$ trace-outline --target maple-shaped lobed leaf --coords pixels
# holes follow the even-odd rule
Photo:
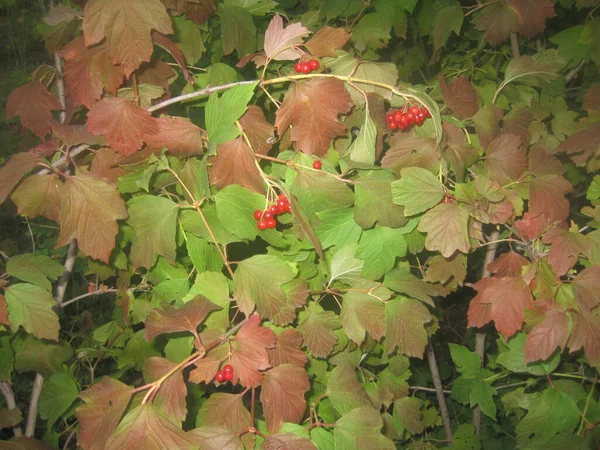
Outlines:
[[[107,439],[117,427],[130,401],[134,389],[113,378],[103,377],[100,381],[80,393],[79,396],[85,403],[78,407],[75,413],[80,423],[80,429],[77,436],[78,444],[85,450],[104,450]]]
[[[313,37],[304,45],[314,57],[323,57],[327,56],[336,57],[337,55],[336,50],[342,48],[347,43],[351,36],[352,35],[342,28],[333,28],[325,25],[314,34]]]
[[[294,60],[303,55],[303,51],[296,47],[303,43],[303,39],[311,32],[300,23],[289,24],[285,29],[283,26],[283,19],[279,14],[275,14],[268,27],[265,33],[265,39],[264,46],[266,55],[269,59],[278,60]]]
[[[199,294],[192,300],[186,303],[180,308],[176,308],[172,306],[168,306],[164,309],[155,309],[150,312],[145,323],[145,338],[147,342],[151,341],[157,336],[166,333],[170,333],[186,331],[195,334],[199,326],[210,312],[222,309]]]
[[[365,229],[371,228],[376,222],[385,227],[400,227],[406,225],[408,219],[404,217],[404,208],[394,203],[391,190],[391,184],[395,179],[394,175],[388,171],[379,170],[377,171],[362,171],[361,176],[354,185],[355,191],[354,219],[358,225]]]
[[[54,299],[48,291],[40,287],[27,283],[19,283],[11,285],[5,289],[5,298],[8,308],[9,318],[13,332],[16,333],[17,329],[21,326],[27,331],[35,336],[39,339],[48,339],[57,341],[60,328],[57,314],[52,310],[55,303]]]
[[[485,150],[490,144],[500,133],[500,127],[499,123],[503,116],[503,110],[495,104],[488,104],[479,109],[479,110],[472,119],[474,123],[477,135],[481,145]]]
[[[297,315],[296,310],[306,305],[307,299],[309,292],[306,280],[301,278],[298,278],[286,283],[281,286],[285,294],[285,303],[273,317],[271,320],[274,324],[279,326],[286,325],[294,321]]]
[[[11,195],[11,199],[17,206],[17,210],[20,215],[32,218],[39,216],[45,217],[51,220],[58,222],[60,216],[62,183],[55,174],[44,174],[33,177],[29,177],[24,180]]]
[[[412,216],[421,213],[434,206],[444,197],[444,188],[439,179],[427,170],[417,167],[409,167],[401,170],[401,179],[391,183],[392,194],[394,203],[400,205],[404,206],[404,216]]]
[[[471,82],[466,77],[457,77],[449,85],[443,75],[440,79],[440,86],[444,102],[453,112],[459,119],[466,119],[470,118],[478,112],[478,101],[477,94]]]
[[[262,177],[253,153],[250,148],[241,136],[236,139],[232,140],[217,145],[217,155],[208,159],[211,165],[209,169],[209,175],[211,184],[216,186],[219,190],[229,185],[236,184],[241,186],[247,189],[261,194],[265,194],[265,182]]]
[[[204,426],[217,427],[225,427],[237,434],[251,426],[250,415],[248,409],[244,406],[242,394],[230,394],[217,392],[210,395],[207,400],[203,402],[197,417],[197,423]],[[253,448],[253,439],[250,433],[246,433],[242,438],[247,448]]]
[[[164,146],[172,154],[180,156],[189,156],[203,154],[202,137],[202,130],[188,119],[183,117],[174,117],[165,115],[155,120],[159,128],[156,133],[146,135],[142,138],[146,143],[147,150],[156,151],[160,151]]]
[[[517,31],[528,39],[542,32],[546,27],[546,20],[555,16],[554,7],[554,3],[549,0],[513,0],[509,2],[510,8],[517,12],[519,19]]]
[[[535,147],[530,150],[528,159],[529,171],[537,177],[540,177],[546,175],[556,175],[560,176],[564,174],[565,170],[565,167],[557,157],[548,153],[543,147]]]
[[[529,363],[541,360],[545,360],[553,354],[557,347],[564,348],[567,342],[569,322],[567,317],[563,312],[551,310],[546,313],[544,320],[540,324],[536,326],[528,333],[524,350],[525,362]]]
[[[542,235],[546,228],[548,221],[544,215],[539,215],[535,216],[529,212],[526,212],[523,216],[523,218],[515,222],[515,226],[519,231],[520,236],[524,239],[528,240],[532,240],[536,239]]]
[[[366,405],[355,409],[343,415],[337,422],[333,432],[334,436],[335,448],[344,449],[365,449],[369,448],[381,450],[395,450],[396,446],[393,441],[384,436],[381,432],[383,426],[383,422],[380,412],[371,406]]]
[[[107,144],[116,151],[125,155],[131,155],[141,148],[145,136],[159,132],[159,126],[157,120],[152,117],[149,112],[122,98],[112,97],[103,99],[96,103],[88,113],[88,128],[91,133],[104,136]]]
[[[569,214],[569,202],[564,196],[572,191],[572,186],[564,177],[557,175],[546,175],[532,179],[529,185],[529,212],[533,218],[542,216],[550,223],[565,220]]]
[[[53,120],[51,127],[52,126],[53,135],[67,147],[71,147],[79,144],[98,145],[104,145],[104,141],[102,137],[95,136],[89,133],[85,125],[67,125]]]
[[[432,138],[404,133],[398,133],[389,139],[390,149],[387,150],[381,161],[382,167],[389,169],[399,175],[402,169],[408,167],[420,167],[436,174],[439,167],[441,157],[438,151],[436,141]]]
[[[508,182],[517,180],[522,173],[527,167],[526,155],[521,149],[521,140],[519,136],[515,135],[502,135],[491,142],[487,148],[485,156],[484,165],[486,176],[491,180],[503,184]]]
[[[584,349],[585,355],[588,361],[592,366],[596,366],[600,360],[600,316],[592,312],[584,312],[576,313],[572,316],[574,322],[572,332],[568,343],[570,352],[574,352],[582,348]]]
[[[132,0],[124,2],[120,0],[92,0],[86,3],[84,13],[83,30],[87,47],[98,43],[106,38],[106,51],[114,63],[122,65],[127,77],[145,61],[149,61],[153,50],[151,35],[152,29],[164,34],[173,34],[171,20],[163,4],[158,0]]]
[[[429,261],[425,279],[431,283],[437,283],[446,284],[452,277],[461,286],[466,276],[466,256],[460,253],[456,253],[450,258],[445,258],[441,255],[434,255]]]
[[[600,266],[592,266],[580,271],[573,280],[571,284],[575,297],[577,303],[583,311],[590,311],[595,308],[600,304]]]
[[[61,229],[56,247],[67,245],[72,239],[77,239],[79,248],[86,255],[108,263],[111,252],[115,245],[115,238],[118,232],[117,219],[124,219],[128,217],[124,202],[118,192],[114,187],[90,174],[84,174],[68,177],[62,189],[62,206],[60,218]]]
[[[557,277],[563,276],[576,264],[580,254],[590,257],[591,251],[591,244],[588,237],[578,232],[571,232],[567,229],[562,227],[555,227],[546,232],[543,237],[542,242],[551,245],[550,251],[548,255],[548,261]]]
[[[585,128],[571,135],[556,147],[556,152],[566,152],[577,166],[584,166],[589,158],[591,156],[595,153],[600,143],[600,122],[594,122]]]
[[[277,111],[275,124],[280,135],[286,132],[289,127],[293,127],[290,133],[291,140],[296,142],[297,149],[307,154],[314,154],[318,156],[324,156],[333,138],[345,134],[346,127],[338,121],[338,115],[348,113],[353,105],[342,81],[331,78],[324,79],[313,79],[292,85],[286,94],[281,108]]]
[[[472,146],[468,144],[464,133],[462,129],[447,122],[443,122],[442,126],[446,137],[446,147],[442,150],[442,155],[445,160],[452,165],[452,169],[459,183],[463,181],[466,169],[474,164],[479,157],[478,151]]]
[[[273,125],[266,121],[263,110],[259,107],[255,105],[249,105],[246,112],[244,114],[239,120],[241,126],[248,137],[252,150],[258,154],[265,155],[270,151],[275,140],[275,128]]]
[[[418,230],[427,233],[425,244],[427,249],[431,251],[439,251],[444,257],[449,258],[457,251],[464,253],[468,253],[471,246],[468,233],[468,224],[469,216],[467,211],[457,203],[444,203],[436,206],[427,212],[422,218],[418,226]]]
[[[340,317],[340,322],[343,329],[347,336],[358,345],[361,345],[365,338],[367,331],[374,340],[379,341],[385,334],[385,303],[382,299],[377,297],[377,291],[371,293],[368,286],[360,286],[361,290],[369,291],[370,292],[349,292],[344,295]],[[374,287],[378,285],[373,283],[370,287]]]
[[[116,183],[120,177],[126,173],[125,169],[121,168],[120,165],[124,158],[123,156],[106,147],[98,149],[95,153],[95,156],[90,167],[90,172],[100,178],[106,179],[114,183]]]
[[[385,313],[387,329],[386,334],[386,343],[387,355],[391,354],[397,347],[399,352],[408,356],[422,358],[424,353],[427,342],[427,332],[423,326],[432,321],[432,316],[425,305],[418,301],[405,298],[401,298],[388,301],[385,305]]]
[[[332,330],[340,328],[339,317],[333,311],[324,311],[320,305],[310,302],[307,310],[300,312],[297,330],[303,337],[305,345],[313,356],[321,358],[327,357],[333,350],[333,348],[337,341],[337,337]]]
[[[18,115],[23,126],[42,138],[50,131],[50,127],[53,120],[52,113],[53,110],[61,110],[62,108],[56,96],[49,92],[45,85],[38,81],[34,81],[21,86],[13,90],[8,97],[6,101],[6,112],[8,120]]]
[[[262,385],[260,399],[263,405],[268,431],[272,434],[279,431],[284,422],[297,423],[303,418],[306,407],[305,395],[310,389],[310,384],[307,372],[304,368],[296,365],[288,364],[283,364],[267,371]]]
[[[185,419],[187,412],[186,402],[187,388],[184,381],[182,370],[178,370],[171,374],[167,379],[163,381],[153,400],[153,404],[160,408],[165,415],[175,422],[181,422]],[[150,383],[159,379],[168,372],[175,368],[176,364],[164,358],[156,357],[150,357],[144,361],[142,370],[145,382]]]
[[[21,178],[37,165],[40,159],[36,156],[26,152],[21,152],[13,155],[0,169],[0,204],[8,197],[10,193],[19,182]]]
[[[305,352],[300,349],[303,342],[302,336],[295,329],[287,329],[278,335],[277,334],[275,347],[267,350],[269,355],[270,362],[273,367],[276,367],[283,364],[290,364],[304,367],[308,360]]]
[[[530,263],[530,261],[512,250],[502,254],[492,263],[487,265],[487,270],[499,277],[517,277],[522,275],[522,268]]]
[[[49,279],[55,280],[62,275],[65,270],[64,266],[56,261],[44,255],[21,254],[10,257],[6,264],[6,273],[11,276],[38,286],[50,291],[52,287]]]
[[[189,431],[188,431],[187,435],[192,437],[192,441],[196,444],[200,444],[202,450],[243,450],[244,448],[239,436],[234,432],[228,428],[221,426],[202,426]]]
[[[496,45],[501,43],[508,38],[510,31],[516,31],[519,24],[519,17],[516,11],[509,6],[505,1],[488,5],[483,8],[476,18],[475,25],[478,30],[484,31],[484,37],[489,44]]]
[[[373,405],[364,387],[358,380],[356,370],[354,366],[348,362],[342,362],[333,369],[330,374],[327,383],[327,396],[338,413],[343,414],[356,408],[365,405]]]
[[[275,334],[268,328],[260,326],[260,319],[258,315],[253,315],[248,318],[246,323],[239,330],[234,339],[236,345],[232,352],[231,363],[234,369],[234,373],[233,384],[238,382],[246,387],[256,387],[262,382],[263,376],[261,372],[271,367],[267,350],[274,347],[276,339]]]

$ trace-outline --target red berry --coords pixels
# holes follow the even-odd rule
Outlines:
[[[313,59],[312,58],[309,62],[310,68],[313,70],[318,70],[320,66],[319,62],[317,60]]]
[[[218,371],[215,376],[215,380],[220,383],[224,381],[225,377],[224,378],[224,373],[222,371]]]
[[[309,74],[312,70],[309,63],[302,63],[302,73],[307,74]]]
[[[295,64],[294,68],[295,72],[300,73],[302,72],[302,63],[299,62]]]
[[[406,115],[409,124],[414,124],[415,122],[416,117],[415,116],[412,112],[408,112]]]
[[[268,212],[271,213],[272,217],[274,217],[278,214],[277,212],[278,210],[277,205],[274,204],[269,207]]]
[[[267,227],[267,222],[263,220],[260,220],[257,225],[258,229],[262,231],[266,229]]]
[[[401,118],[405,116],[404,115],[402,112],[398,111],[397,110],[394,114],[394,121],[399,122],[403,119]]]
[[[401,128],[406,128],[409,124],[409,120],[407,116],[405,115],[404,114],[402,118],[399,122],[400,129]]]
[[[394,113],[389,113],[386,115],[386,119],[388,122],[393,121],[395,120],[394,115]]]
[[[225,375],[229,373],[233,374],[234,369],[233,368],[231,365],[227,364],[222,369],[222,371]]]
[[[256,210],[254,213],[254,217],[256,220],[260,220],[263,214],[263,211],[259,210]]]
[[[276,228],[277,223],[275,219],[273,218],[266,220],[266,227],[272,229]]]
[[[233,380],[233,373],[224,373],[224,378],[226,381],[230,381]]]
[[[416,116],[420,111],[420,108],[416,106],[412,106],[409,110],[412,114]]]
[[[279,195],[278,193],[278,200],[287,200],[287,198],[285,194],[284,193],[280,193]]]
[[[427,118],[431,117],[431,115],[430,111],[426,108],[422,108],[422,112],[426,113],[425,114],[426,119]]]
[[[410,125],[406,122],[400,122],[398,125],[398,128],[401,130],[407,129],[406,128]]]
[[[322,167],[322,162],[319,160],[315,160],[313,163],[313,168],[317,170],[320,170]]]
[[[423,121],[426,119],[426,115],[424,111],[422,109],[416,116],[416,118],[417,120],[422,122]]]
[[[274,217],[274,215],[269,208],[263,215],[263,220],[268,221],[266,220],[270,219]]]
[[[398,128],[398,123],[394,121],[393,122],[389,122],[388,125],[391,130],[394,130]]]

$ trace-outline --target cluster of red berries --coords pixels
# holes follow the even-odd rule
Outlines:
[[[277,224],[276,216],[292,211],[289,200],[284,194],[279,194],[277,202],[273,204],[267,209],[263,211],[258,209],[254,213],[254,218],[258,221],[257,225],[258,229],[262,231],[268,228],[275,229]]]
[[[388,113],[386,116],[388,127],[392,130],[398,129],[403,130],[408,128],[412,125],[421,126],[425,120],[431,116],[430,112],[425,108],[420,108],[416,106]]]
[[[233,367],[230,365],[225,365],[222,370],[218,371],[215,376],[215,380],[220,383],[224,382],[225,381],[231,381],[233,378]]]
[[[320,65],[318,61],[314,59],[312,59],[306,62],[299,62],[295,64],[295,72],[300,73],[306,74],[310,74],[312,71],[317,70],[319,69]]]

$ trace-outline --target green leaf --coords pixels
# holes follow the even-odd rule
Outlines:
[[[442,184],[437,177],[427,170],[417,167],[402,168],[401,174],[401,178],[391,184],[392,188],[393,203],[404,206],[404,212],[405,216],[410,216],[418,214],[436,205],[444,196],[444,189]]]
[[[176,41],[177,45],[181,50],[184,55],[187,64],[192,66],[196,64],[202,55],[206,51],[199,26],[191,20],[187,20],[184,15],[172,18]]]
[[[286,297],[281,285],[290,281],[294,278],[295,272],[288,263],[272,255],[256,255],[239,263],[233,278],[233,289],[234,297],[240,310],[249,317],[256,306],[259,315],[270,319],[285,306]]]
[[[333,257],[330,264],[330,277],[329,286],[335,281],[341,281],[347,284],[351,284],[362,277],[360,276],[364,263],[364,262],[355,258],[356,246],[345,246],[337,251]]]
[[[2,334],[4,335],[0,335],[0,381],[5,382],[10,382],[14,364],[14,353],[10,343],[12,335]]]
[[[351,411],[343,415],[337,422],[333,432],[335,445],[335,449],[354,450],[360,450],[369,448],[381,450],[396,450],[396,444],[381,434],[381,430],[383,426],[383,421],[379,412],[371,406],[362,406]]]
[[[277,5],[276,1],[268,0],[225,0],[224,5],[227,7],[241,7],[245,9],[253,15],[258,16],[263,16],[272,11]]]
[[[217,249],[214,244],[211,244],[204,239],[198,237],[191,233],[186,233],[186,245],[188,252],[188,254],[197,272],[201,273],[207,271],[217,271],[221,270],[224,264],[222,259]],[[220,241],[225,245],[227,241]]]
[[[143,196],[134,198],[128,209],[130,215],[128,222],[134,230],[131,251],[131,260],[134,266],[150,268],[154,265],[158,256],[163,256],[170,264],[175,265],[176,247],[175,239],[178,213],[179,209],[177,204],[164,197],[152,196]]]
[[[202,295],[218,306],[223,309],[211,312],[206,320],[205,325],[210,329],[215,329],[225,332],[229,326],[229,310],[230,304],[228,279],[222,273],[214,272],[205,272],[197,275],[194,283],[188,295],[190,299],[198,295]]]
[[[361,345],[365,338],[367,332],[375,341],[379,341],[385,334],[385,301],[389,299],[391,295],[390,291],[376,283],[367,282],[355,286],[356,291],[350,291],[345,294],[343,298],[340,316],[340,321],[346,335],[358,345]]]
[[[376,149],[377,129],[370,115],[369,110],[368,102],[365,102],[365,121],[357,137],[347,150],[346,155],[350,154],[350,160],[366,164],[374,164],[376,156]]]
[[[52,308],[55,304],[55,300],[49,292],[44,289],[34,285],[25,283],[19,283],[9,286],[5,291],[5,298],[8,306],[9,318],[13,332],[16,332],[20,325],[27,331],[40,339],[49,339],[57,341],[60,328],[58,317]]]
[[[377,226],[364,232],[359,244],[356,254],[358,258],[364,260],[364,264],[362,272],[366,279],[377,280],[394,267],[396,258],[405,256],[407,249],[407,245],[402,232],[400,229]]]
[[[235,6],[232,7],[226,7],[221,9],[220,14],[221,30],[223,38],[223,54],[228,55],[237,50],[239,60],[248,54],[254,52],[257,46],[256,29],[252,16],[248,10]]]
[[[43,255],[35,256],[28,254],[12,256],[8,261],[6,267],[6,272],[10,275],[19,279],[36,285],[49,291],[53,290],[51,284],[48,279],[56,280],[65,270],[63,265]]]
[[[219,219],[215,205],[206,203],[202,206],[201,210],[217,242],[222,245],[227,245],[230,243],[239,241],[240,239],[226,229]],[[213,239],[198,212],[190,210],[185,210],[181,212],[181,223],[185,231],[193,234],[213,244]]]
[[[354,214],[356,222],[364,229],[371,228],[377,221],[381,225],[387,227],[402,227],[409,221],[404,215],[404,208],[393,203],[392,197],[391,184],[396,178],[392,172],[384,170],[379,170],[375,171],[367,171],[361,172],[361,177],[356,181],[355,188],[355,199]]]
[[[352,31],[352,35],[351,40],[359,52],[363,52],[368,48],[374,50],[386,47],[391,37],[390,33],[391,29],[391,24],[389,20],[385,20],[381,14],[373,13],[363,15]]]
[[[600,175],[596,175],[593,179],[586,193],[586,198],[589,200],[596,200],[600,198]]]
[[[432,297],[437,296],[437,291],[429,284],[413,275],[406,268],[399,268],[386,273],[384,280],[384,285],[393,290],[419,300],[431,306],[435,306]]]
[[[226,230],[232,233],[241,239],[254,240],[259,233],[256,221],[253,215],[255,210],[265,208],[265,200],[264,196],[250,191],[238,185],[229,185],[219,191],[215,197],[217,215],[222,224],[227,224]],[[262,237],[269,232],[276,233],[272,230],[260,232]]]
[[[439,251],[444,257],[449,258],[457,251],[464,253],[468,253],[471,247],[468,232],[468,223],[469,217],[468,212],[457,203],[445,203],[438,205],[426,213],[422,218],[418,226],[418,230],[427,233],[425,244],[426,248],[431,251]]]
[[[590,46],[583,43],[580,39],[585,29],[585,25],[576,25],[560,32],[549,39],[549,41],[558,46],[558,50],[562,56],[568,58],[574,62],[579,63],[580,61],[589,59],[591,55],[591,50]]]
[[[481,360],[478,354],[470,351],[465,347],[456,344],[450,343],[449,346],[451,357],[457,368],[464,378],[469,379],[473,379],[478,377],[481,370]]]
[[[459,425],[453,435],[453,448],[456,450],[481,450],[481,443],[478,437],[475,433],[475,429],[474,425],[470,424],[463,424]]]
[[[364,405],[372,405],[368,395],[363,386],[358,380],[355,368],[349,363],[343,363],[333,369],[329,375],[327,386],[327,396],[338,413],[344,414]]]
[[[328,210],[317,213],[318,218],[323,222],[314,229],[321,242],[323,249],[333,246],[340,247],[357,243],[362,233],[362,229],[357,224],[354,219],[354,210],[351,208],[341,208],[343,209]]]
[[[56,421],[68,410],[71,405],[77,398],[79,391],[79,386],[73,377],[67,373],[54,373],[44,385],[39,400],[39,411],[42,418],[48,420],[47,427],[51,429]]]
[[[218,144],[237,138],[241,133],[236,123],[246,111],[248,103],[253,96],[257,81],[249,84],[237,85],[227,91],[219,98],[218,93],[213,93],[209,98],[206,108],[206,124],[210,147],[211,152],[215,150]]]
[[[421,399],[414,397],[404,397],[394,401],[393,414],[393,421],[396,429],[401,435],[406,430],[412,434],[419,434],[423,432],[424,428],[422,421],[422,414],[421,409],[423,405],[423,401]]]
[[[15,370],[22,372],[36,371],[46,378],[48,378],[54,373],[63,371],[62,364],[73,356],[73,352],[69,344],[63,341],[57,342],[39,340],[31,335],[23,333],[19,333],[12,343],[15,354]]]
[[[434,45],[434,52],[438,52],[443,47],[450,36],[451,32],[454,32],[457,37],[460,33],[464,18],[464,13],[461,6],[449,6],[440,10],[435,16],[432,34]]]
[[[422,358],[427,342],[428,336],[424,326],[432,320],[432,316],[427,309],[422,303],[415,300],[404,298],[389,300],[385,305],[386,324],[387,328],[386,335],[386,344],[387,354],[390,354],[398,347],[399,352],[408,356]]]
[[[517,82],[531,86],[538,86],[542,83],[551,81],[557,77],[557,72],[554,66],[539,59],[535,60],[530,55],[526,55],[512,59],[509,63],[505,71],[505,78],[502,85],[514,82]]]
[[[499,354],[496,360],[502,366],[513,372],[520,373],[527,373],[538,376],[544,376],[554,371],[560,362],[560,353],[553,354],[548,360],[529,364],[525,362],[524,350],[526,341],[526,333],[520,332],[509,339],[507,343],[502,340],[503,345],[499,347]]]
[[[496,406],[493,397],[494,394],[496,394],[496,390],[483,380],[478,379],[474,381],[469,394],[469,400],[472,407],[479,405],[482,412],[492,419],[495,419],[496,413]]]

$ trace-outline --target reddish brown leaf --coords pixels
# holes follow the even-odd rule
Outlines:
[[[119,166],[123,158],[123,156],[115,152],[111,149],[106,147],[97,150],[93,161],[90,167],[90,173],[97,175],[98,177],[106,179],[112,182],[116,182],[120,176],[124,175],[127,172]]]
[[[192,0],[185,3],[185,12],[188,19],[198,24],[202,24],[208,20],[213,13],[215,9],[215,0]]]
[[[569,347],[571,353],[583,348],[588,361],[592,366],[596,366],[600,361],[600,316],[593,313],[584,311],[573,315],[574,324],[569,342]]]
[[[204,357],[199,361],[195,363],[195,368],[190,372],[189,377],[189,381],[193,383],[197,383],[204,382],[207,384],[211,382],[214,378],[219,369],[221,362],[218,360],[213,359],[208,357]]]
[[[584,166],[591,155],[594,154],[600,145],[600,121],[591,124],[586,128],[571,135],[556,148],[556,152],[564,152],[568,154],[577,166]]]
[[[313,79],[297,83],[291,86],[286,94],[283,104],[276,114],[276,126],[281,136],[291,125],[293,127],[290,133],[291,140],[296,142],[297,149],[307,154],[314,154],[318,156],[324,156],[328,149],[332,138],[345,134],[346,127],[338,121],[338,115],[348,113],[353,105],[342,81],[330,78],[324,79]]]
[[[314,36],[304,45],[314,57],[323,57],[328,56],[333,57],[337,56],[336,50],[342,48],[347,43],[351,36],[352,35],[342,28],[333,28],[325,25],[314,34]]]
[[[261,450],[317,450],[317,447],[309,440],[293,433],[282,433],[268,436],[262,444]]]
[[[310,385],[308,375],[304,368],[296,365],[284,364],[276,367],[266,372],[261,391],[260,397],[263,407],[267,428],[270,434],[276,433],[280,429],[284,422],[299,423],[303,417],[306,407],[306,402],[304,396],[310,389]]]
[[[11,196],[11,200],[17,205],[19,214],[31,218],[41,216],[58,222],[60,217],[61,203],[62,199],[60,193],[63,185],[56,174],[44,174],[26,178],[18,187]]]
[[[600,111],[600,84],[592,84],[587,91],[584,97],[583,101],[582,108],[589,112],[596,111]]]
[[[453,80],[450,86],[447,82],[445,76],[440,76],[440,87],[445,104],[452,110],[456,117],[462,119],[466,119],[470,118],[478,112],[478,101],[477,94],[472,84],[467,78],[460,76]]]
[[[85,125],[68,125],[62,124],[56,121],[53,121],[52,128],[53,135],[60,141],[68,147],[80,144],[96,145],[100,145],[104,144],[104,140],[100,137],[90,134]]]
[[[39,161],[39,158],[26,152],[14,154],[7,163],[4,164],[0,169],[0,203],[4,202],[4,201],[23,176],[36,166]]]
[[[48,140],[43,142],[30,150],[29,149],[29,154],[36,157],[40,158],[44,158],[48,157],[52,155],[57,151],[60,146],[60,144],[56,139],[52,138]]]
[[[68,177],[62,190],[62,205],[60,217],[60,233],[56,248],[69,244],[71,240],[76,239],[80,250],[86,255],[108,263],[110,254],[115,245],[115,238],[118,232],[117,220],[127,218],[128,216],[124,201],[114,187],[90,174]]]
[[[515,31],[519,24],[519,17],[517,13],[504,2],[498,2],[485,7],[478,15],[476,19],[476,28],[484,32],[484,37],[490,45],[496,45],[501,43],[508,38],[510,31]]]
[[[398,175],[403,168],[410,167],[420,167],[432,171],[439,166],[439,162],[441,157],[437,149],[437,145],[435,139],[421,136],[405,135],[407,133],[398,133],[389,139],[390,148],[386,152],[381,161],[382,167],[387,168],[393,171]]]
[[[518,32],[524,36],[530,38],[543,31],[546,27],[545,23],[547,19],[554,17],[554,3],[550,0],[514,0],[509,3],[510,7],[518,14],[519,18]]]
[[[187,434],[192,437],[193,442],[200,445],[201,450],[244,450],[244,447],[240,438],[235,432],[227,428],[219,426],[202,426],[189,431]]]
[[[564,196],[572,190],[571,184],[566,179],[561,176],[555,175],[547,175],[538,177],[531,181],[529,185],[529,212],[532,217],[544,216],[549,223],[565,220],[569,214],[569,202]]]
[[[536,147],[530,150],[528,161],[529,159],[529,172],[537,176],[550,175],[561,175],[564,173],[565,169],[563,165],[558,158],[548,153],[541,147]]]
[[[303,43],[303,39],[311,32],[300,23],[295,23],[289,24],[285,29],[283,26],[283,19],[279,14],[275,14],[268,27],[265,33],[264,49],[267,57],[274,60],[295,60],[304,54],[297,47]]]
[[[254,155],[242,137],[217,145],[217,156],[209,158],[211,165],[208,171],[211,184],[216,186],[220,189],[232,184],[237,184],[248,189],[261,194],[265,194],[265,183],[258,168]]]
[[[152,29],[164,34],[173,34],[171,20],[164,6],[159,0],[131,1],[124,2],[120,0],[91,0],[86,3],[84,13],[83,28],[86,46],[90,46],[98,43],[106,38],[106,51],[114,63],[122,65],[127,77],[145,61],[149,61],[153,50],[151,35]]]
[[[21,86],[13,90],[8,97],[6,101],[6,113],[8,119],[19,116],[23,126],[42,138],[50,131],[50,126],[53,120],[52,113],[53,110],[61,110],[62,108],[56,96],[49,92],[45,85],[40,82],[34,81]]]
[[[185,57],[180,47],[163,34],[155,30],[153,30],[151,34],[153,43],[159,46],[166,50],[176,61],[178,63],[179,67],[182,72],[184,77],[188,83],[193,84],[194,80],[187,68]]]
[[[1,293],[0,296],[0,324],[10,326],[10,323],[8,319],[8,314],[7,303],[5,298]],[[300,343],[301,341],[301,336],[300,338]]]
[[[447,145],[443,149],[442,155],[445,160],[450,163],[457,179],[457,181],[462,182],[464,178],[464,174],[465,170],[476,162],[479,156],[478,151],[473,147],[467,143],[463,130],[447,122],[443,122],[443,128],[445,133]]]
[[[340,327],[338,315],[331,311],[325,311],[318,305],[310,305],[307,311],[301,312],[299,323],[296,329],[303,337],[303,341],[311,354],[316,357],[323,358],[328,356],[332,351],[337,341],[337,337],[332,330]]]
[[[108,145],[120,154],[131,155],[141,148],[144,137],[159,132],[158,121],[152,117],[149,112],[122,98],[112,97],[103,99],[95,104],[88,113],[88,128],[91,133],[104,136]]]
[[[80,398],[84,401],[83,405],[79,406],[75,414],[79,420],[80,428],[77,438],[79,446],[86,450],[104,450],[107,439],[117,427],[133,393],[133,389],[117,380],[109,377],[104,377],[97,383],[79,394]]]
[[[521,148],[521,140],[519,136],[515,135],[503,135],[491,141],[487,148],[485,157],[484,166],[486,175],[490,180],[498,182],[502,184],[517,180],[522,173],[527,167],[527,161],[525,152]]]
[[[546,216],[541,215],[535,216],[529,212],[526,212],[523,216],[523,218],[515,222],[515,226],[519,231],[522,238],[526,240],[533,240],[539,238],[542,234],[546,228],[548,222],[545,217]]]
[[[538,325],[531,330],[527,336],[524,351],[526,364],[540,360],[545,360],[550,357],[557,347],[564,348],[566,344],[568,335],[568,317],[562,312],[551,310],[546,313],[544,320]]]
[[[585,311],[590,311],[595,308],[600,304],[600,266],[591,266],[578,273],[571,285],[575,294],[575,298],[580,308]]]
[[[571,233],[568,229],[561,227],[554,227],[544,234],[542,241],[547,244],[552,244],[548,256],[548,261],[557,277],[560,277],[566,274],[577,262],[579,255],[582,254],[589,257],[591,250],[591,245],[586,236],[577,232]]]
[[[514,210],[513,204],[507,200],[499,203],[489,203],[487,212],[490,223],[495,224],[502,224],[507,223],[509,219],[513,216]]]
[[[191,122],[189,119],[182,117],[174,117],[164,115],[157,119],[158,130],[155,134],[145,135],[143,138],[146,143],[147,147],[150,151],[159,151],[165,146],[169,152],[175,155],[184,156],[198,155],[203,153],[202,138],[202,130]]]
[[[233,383],[235,384],[239,381],[244,387],[256,387],[262,382],[263,376],[261,372],[271,367],[268,354],[266,349],[275,347],[275,334],[270,329],[260,326],[260,318],[256,315],[251,315],[235,336],[234,340],[236,344],[232,350],[231,364],[234,369],[234,376]]]
[[[528,128],[533,119],[533,115],[528,107],[524,107],[512,109],[504,118],[503,121],[503,130],[505,134],[511,134],[521,136],[521,143],[527,146],[531,140]]]
[[[173,68],[165,62],[161,60],[153,60],[149,63],[143,63],[138,72],[138,84],[147,84],[165,87],[165,91],[168,91],[169,79],[170,79],[177,75]]]
[[[178,370],[162,382],[161,386],[153,400],[153,404],[160,408],[167,416],[175,421],[181,422],[185,419],[187,412],[186,402],[187,388],[184,381],[182,370]],[[144,361],[142,370],[145,382],[150,383],[159,379],[178,365],[164,358],[156,357],[150,357]]]
[[[501,255],[492,263],[487,266],[487,269],[492,273],[499,277],[517,277],[522,275],[522,268],[530,263],[530,261],[512,250],[511,250]]]
[[[275,127],[265,120],[264,114],[261,108],[255,105],[249,105],[245,114],[240,118],[239,122],[247,136],[254,152],[262,155],[266,155],[272,147],[274,141]]]
[[[102,97],[103,89],[114,95],[123,82],[124,76],[123,68],[112,63],[106,52],[103,44],[94,46],[90,48],[86,47],[83,35],[70,42],[60,50],[59,55],[65,59],[65,75],[67,94],[75,103],[91,108],[94,102]]]
[[[273,368],[283,364],[291,364],[304,367],[308,360],[307,356],[300,348],[303,342],[302,336],[295,329],[286,329],[285,331],[276,337],[276,344],[274,348],[267,351],[270,359],[270,363]]]
[[[271,320],[275,325],[282,326],[286,325],[294,321],[297,315],[297,309],[303,307],[306,303],[309,292],[307,285],[306,280],[301,278],[297,278],[281,286],[285,293],[285,304],[273,316]]]
[[[251,426],[250,416],[249,412],[243,403],[243,394],[229,394],[216,392],[210,395],[208,399],[203,403],[197,417],[197,423],[206,426],[222,426],[227,428],[236,433],[246,430]],[[246,433],[243,439],[246,448],[253,448],[253,440],[250,433]]]
[[[145,338],[147,342],[151,341],[157,336],[166,333],[183,332],[187,331],[193,334],[197,333],[197,328],[204,320],[209,313],[214,311],[222,309],[203,296],[199,295],[192,300],[184,304],[180,309],[170,305],[163,309],[154,309],[149,313],[145,323]]]
[[[478,291],[477,295],[471,300],[467,314],[469,327],[481,327],[490,322],[491,320],[491,305],[486,303],[482,303],[481,300],[483,296],[482,294],[486,288],[493,284],[493,279],[488,277],[489,278],[484,278],[477,282],[474,288]]]
[[[483,107],[474,115],[472,119],[474,123],[477,135],[481,145],[485,150],[490,143],[500,134],[500,128],[499,123],[503,116],[503,110],[495,104],[490,104]]]

